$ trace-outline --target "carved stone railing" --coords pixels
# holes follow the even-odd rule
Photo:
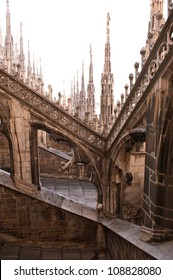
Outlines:
[[[149,56],[137,78],[135,84],[131,88],[130,94],[126,95],[126,99],[123,103],[121,109],[117,110],[118,114],[116,118],[115,122],[107,138],[106,148],[108,152],[116,141],[121,132],[125,126],[127,121],[130,117],[136,110],[140,103],[145,101],[149,93],[149,90],[159,76],[164,66],[169,60],[173,54],[173,10],[171,10],[168,18],[165,24],[160,32],[160,34],[156,42],[151,51]],[[120,106],[120,101],[118,105]]]
[[[55,126],[55,122],[61,127],[65,130],[71,133],[76,137],[80,139],[85,143],[89,144],[89,146],[94,148],[103,153],[105,150],[105,139],[101,136],[78,120],[74,118],[69,114],[42,95],[38,93],[31,89],[21,82],[20,82],[14,77],[10,75],[3,70],[0,69],[0,88],[6,90],[11,96],[16,98],[24,103],[40,114],[45,118],[50,121],[54,121]]]

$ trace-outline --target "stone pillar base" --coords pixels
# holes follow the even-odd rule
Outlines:
[[[38,189],[39,191],[41,187],[40,186],[36,186],[27,182],[21,180],[17,178],[13,177],[13,181],[16,188],[26,193],[31,194],[37,193]]]
[[[140,232],[140,239],[145,242],[152,244],[159,243],[166,241],[173,240],[173,230],[164,229],[158,228],[153,229],[142,226]]]

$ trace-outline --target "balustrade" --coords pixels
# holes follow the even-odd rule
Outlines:
[[[171,11],[167,22],[162,29],[162,30],[158,39],[158,44],[157,40],[151,51],[149,56],[145,61],[146,53],[146,49],[144,48],[140,51],[141,57],[141,71],[139,74],[139,63],[136,62],[134,66],[135,68],[135,82],[133,85],[133,80],[134,78],[133,73],[129,74],[130,85],[125,84],[125,95],[121,95],[121,102],[119,101],[117,102],[117,106],[114,111],[115,117],[115,122],[108,136],[107,143],[107,149],[109,149],[115,140],[121,129],[122,129],[130,115],[133,111],[146,91],[151,81],[155,76],[166,57],[170,50],[173,43],[173,11]],[[173,2],[168,0],[169,4],[169,10],[172,10],[173,10]]]
[[[88,127],[78,120],[74,118],[69,114],[60,108],[50,100],[38,92],[31,89],[24,84],[20,82],[12,76],[6,72],[0,69],[0,86],[4,89],[6,89],[9,94],[23,102],[36,111],[48,120],[53,121],[56,127],[56,123],[61,126],[64,126],[64,128],[74,134],[85,142],[88,142],[89,145],[94,147],[103,152],[105,147],[105,139],[97,133]]]

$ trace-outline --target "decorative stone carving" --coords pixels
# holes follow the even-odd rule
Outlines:
[[[59,112],[56,110],[51,110],[51,116],[56,120],[60,119],[59,118]]]
[[[80,131],[80,135],[83,137],[86,137],[86,130],[85,129],[81,129]]]
[[[89,142],[93,143],[96,139],[96,137],[95,136],[90,134],[88,138]]]
[[[159,51],[159,62],[162,62],[164,59],[167,53],[167,49],[166,42],[164,43],[160,46],[158,53]]]
[[[17,93],[20,89],[20,87],[18,83],[16,82],[10,82],[8,85],[9,90],[14,93]]]
[[[71,126],[72,131],[77,132],[78,130],[78,126],[74,121]]]
[[[0,73],[0,82],[3,86],[7,86],[9,82],[9,80],[8,76],[6,76]]]
[[[22,101],[27,103],[28,104],[33,107],[34,110],[39,110],[40,113],[40,110],[44,116],[45,113],[45,117],[47,120],[47,116],[48,116],[54,120],[56,120],[59,124],[64,125],[65,129],[67,129],[73,132],[79,137],[88,142],[95,147],[96,147],[102,151],[105,147],[105,140],[95,132],[95,133],[88,127],[82,124],[77,120],[76,120],[64,112],[60,109],[52,102],[48,100],[43,96],[34,91],[29,89],[23,85],[18,82],[14,81],[13,78],[9,77],[9,74],[1,72],[1,69],[0,72],[0,84],[5,87],[6,87],[8,91],[22,99]]]
[[[148,75],[145,75],[142,81],[142,90],[144,91],[148,85],[149,83],[149,79]]]
[[[39,106],[40,101],[38,97],[34,96],[32,96],[30,100],[32,104],[37,106],[38,104]]]
[[[68,126],[69,124],[69,119],[67,117],[63,116],[61,120],[61,121],[63,125]]]
[[[127,219],[128,218],[137,218],[141,216],[141,210],[138,206],[134,205],[133,205],[129,203],[130,204],[126,204],[124,207],[124,211]]]
[[[158,65],[156,60],[153,60],[150,65],[149,68],[149,75],[151,79],[155,74],[158,69]]]
[[[27,89],[23,88],[22,88],[19,93],[20,97],[23,99],[24,99],[28,101],[29,99],[29,95],[30,97],[29,92]]]

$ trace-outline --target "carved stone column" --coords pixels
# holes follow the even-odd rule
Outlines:
[[[30,143],[31,141],[31,166],[32,182],[37,188],[37,190],[39,190],[41,189],[40,178],[39,159],[38,140],[37,132],[37,128],[33,126],[31,128]]]
[[[144,219],[143,221],[144,225],[141,229],[141,239],[150,243],[163,241],[173,239],[173,205],[172,201],[173,195],[173,121],[172,117],[173,107],[173,89],[168,94],[158,91],[152,94],[148,103],[147,114],[147,124],[146,147],[145,181],[144,184],[144,196],[143,207]]]

